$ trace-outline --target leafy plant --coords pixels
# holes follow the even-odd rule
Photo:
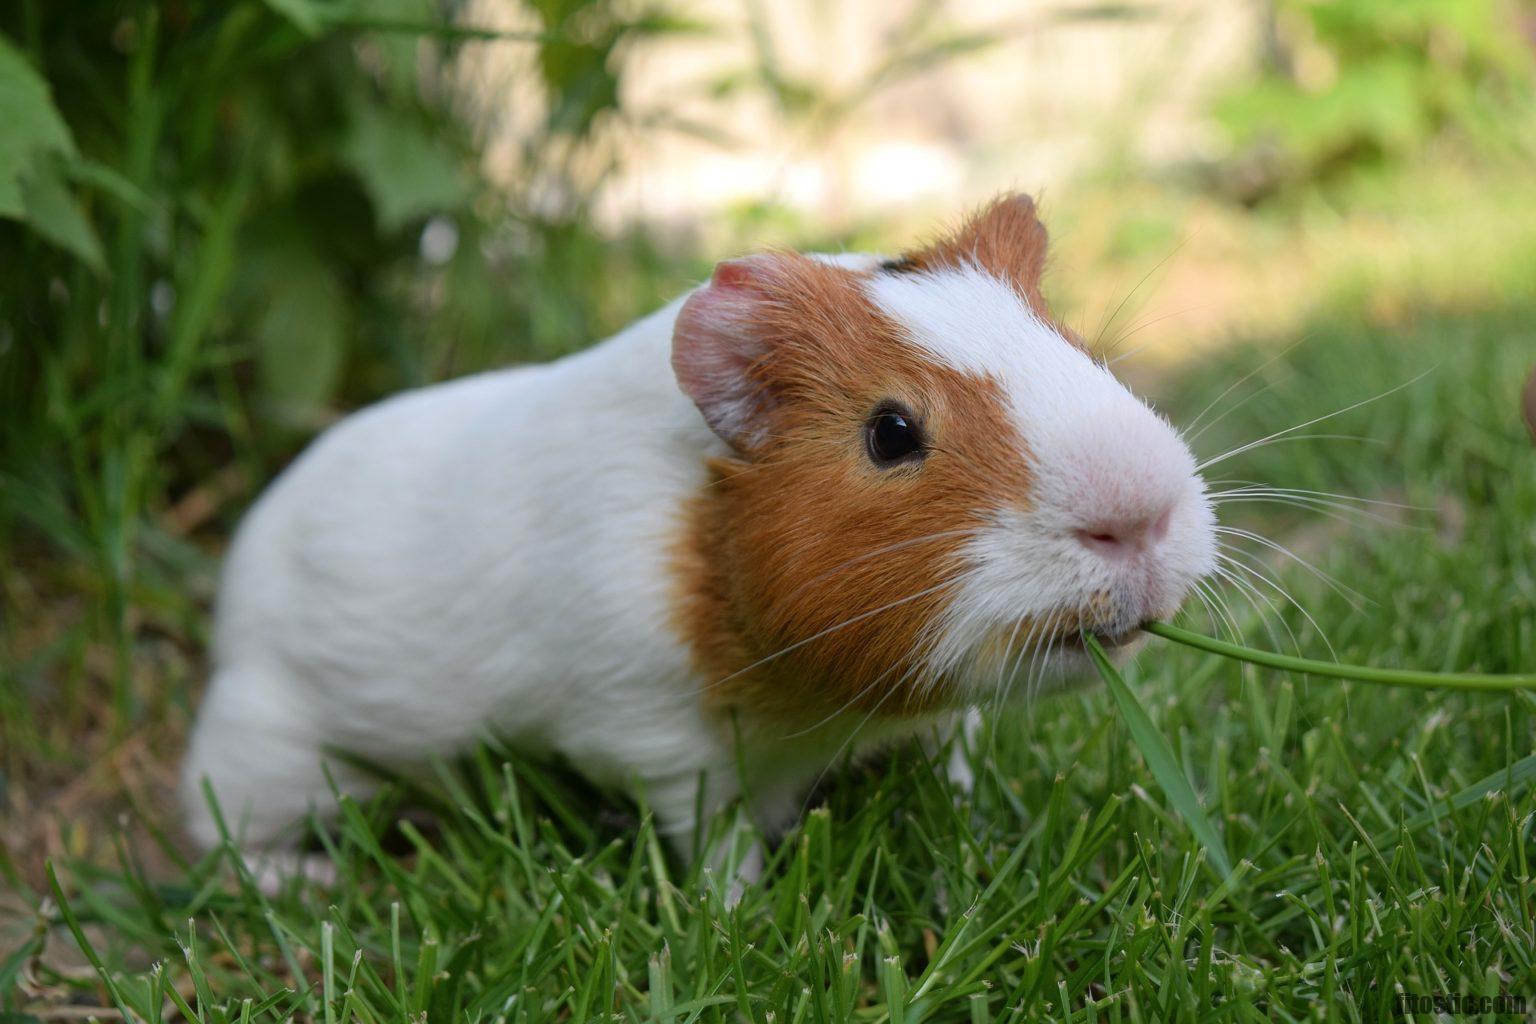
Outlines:
[[[1245,201],[1256,201],[1289,188],[1330,181],[1360,169],[1409,159],[1434,139],[1450,134],[1486,147],[1529,149],[1532,102],[1536,95],[1536,60],[1521,25],[1534,14],[1528,3],[1487,0],[1274,0],[1269,31],[1270,59],[1262,76],[1217,100],[1216,115],[1236,146],[1221,178],[1226,189]]]
[[[125,728],[135,699],[127,665],[143,610],[167,605],[153,595],[185,585],[185,535],[256,486],[336,411],[446,374],[572,349],[624,321],[650,299],[661,267],[643,238],[608,245],[588,223],[587,207],[604,176],[570,173],[619,112],[617,83],[630,41],[670,29],[671,22],[610,0],[550,0],[532,6],[541,29],[513,34],[476,28],[457,3],[428,0],[281,0],[46,3],[28,0],[0,10],[0,321],[0,552],[45,549],[91,569],[85,580],[94,636],[109,638],[117,657],[113,688]],[[541,69],[543,126],[527,140],[522,171],[567,197],[563,206],[535,205],[531,191],[504,191],[481,165],[483,120],[464,96],[455,68],[468,43],[522,51]],[[236,482],[209,503],[208,480]],[[188,517],[178,504],[190,496],[204,510]]]

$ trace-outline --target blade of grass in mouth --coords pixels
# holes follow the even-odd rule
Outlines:
[[[1349,665],[1277,654],[1220,640],[1154,620],[1142,626],[1146,632],[1183,645],[1226,657],[1268,667],[1326,677],[1381,684],[1431,688],[1448,688],[1472,691],[1506,692],[1523,689],[1536,689],[1536,674],[1495,675],[1470,673],[1446,673]]]
[[[1175,812],[1182,818],[1205,849],[1211,864],[1223,879],[1232,874],[1232,863],[1221,836],[1208,817],[1166,740],[1158,730],[1131,688],[1124,680],[1106,654],[1099,640],[1091,634],[1083,633],[1082,642],[1115,700],[1128,729],[1156,781]]]

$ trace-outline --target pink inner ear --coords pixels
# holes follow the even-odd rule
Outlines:
[[[767,417],[773,405],[772,397],[750,371],[769,352],[760,330],[759,304],[766,301],[762,278],[772,257],[761,256],[723,262],[716,267],[710,283],[690,296],[680,311],[673,332],[672,363],[680,388],[691,398],[715,433],[738,450],[746,451],[762,441],[768,430]]]
[[[756,284],[756,271],[750,259],[740,259],[720,262],[714,269],[711,281],[711,287],[742,288]]]

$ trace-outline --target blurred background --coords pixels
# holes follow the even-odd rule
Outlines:
[[[1528,0],[1150,0],[996,3],[979,0],[670,0],[248,0],[135,2],[15,0],[0,7],[0,872],[18,879],[51,853],[85,854],[123,808],[161,803],[199,687],[218,557],[243,508],[310,437],[341,414],[395,390],[495,365],[551,358],[596,341],[702,278],[715,259],[771,244],[846,250],[903,246],[1005,188],[1039,194],[1055,246],[1047,287],[1062,316],[1155,398],[1234,340],[1291,345],[1319,320],[1348,318],[1376,325],[1375,344],[1421,314],[1523,316],[1536,302],[1536,7]],[[1361,398],[1401,381],[1360,380]]]

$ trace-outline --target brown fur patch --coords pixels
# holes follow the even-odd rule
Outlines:
[[[675,619],[707,681],[706,704],[789,721],[817,720],[841,708],[884,716],[922,715],[950,699],[942,683],[921,677],[919,640],[945,606],[967,532],[983,525],[987,511],[1005,503],[1028,504],[1030,483],[1022,439],[1015,434],[998,384],[923,359],[860,290],[866,276],[790,253],[775,258],[755,328],[770,340],[770,356],[751,367],[756,386],[773,392],[767,439],[743,457],[713,463],[714,479],[692,502],[674,560],[680,590]],[[879,405],[898,401],[916,416],[930,445],[921,462],[881,469],[872,463],[865,450],[866,424]]]
[[[1084,347],[1078,335],[1053,318],[1040,290],[1047,259],[1048,236],[1031,197],[1019,194],[1005,194],[976,212],[955,231],[921,248],[907,252],[882,266],[883,271],[895,273],[928,272],[974,265],[1009,284],[1021,295],[1036,314],[1076,345]]]

